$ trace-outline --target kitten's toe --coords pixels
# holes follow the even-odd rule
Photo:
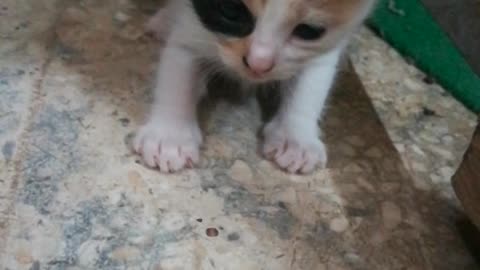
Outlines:
[[[160,155],[158,165],[161,172],[168,173],[176,172],[181,170],[185,168],[192,168],[199,161],[199,157],[198,146],[188,142],[170,142],[165,144]]]
[[[191,129],[185,129],[173,132],[166,127],[148,126],[148,125],[141,128],[134,141],[134,150],[141,155],[145,164],[149,167],[158,169],[164,173],[171,173],[179,171],[185,168],[190,168],[199,161],[199,146],[201,142],[201,135],[195,128]],[[176,132],[178,132],[178,136],[171,136]]]
[[[327,159],[326,149],[323,143],[315,137],[310,139],[306,138],[297,138],[290,135],[282,134],[281,136],[274,138],[270,137],[266,137],[263,147],[263,153],[266,158],[276,163],[279,167],[292,174],[297,173],[307,174],[313,172],[317,166],[324,167],[326,163]]]
[[[299,170],[303,163],[303,148],[302,150],[300,146],[295,143],[286,141],[285,146],[285,150],[284,152],[277,155],[276,154],[275,160],[280,167],[286,170],[291,173],[295,173]]]
[[[145,163],[148,167],[152,168],[156,168],[157,166],[157,161],[159,157],[159,149],[161,148],[160,141],[150,140],[152,139],[146,139],[141,149],[142,155]]]
[[[185,159],[187,163],[187,167],[193,167],[193,165],[199,163],[199,155],[198,146],[192,145],[185,145],[181,147],[180,146],[179,151],[180,155]]]
[[[183,169],[185,162],[179,155],[177,151],[178,147],[175,143],[167,142],[162,143],[162,148],[157,161],[158,167],[160,171],[166,173],[178,171]]]
[[[145,26],[145,32],[152,35],[152,36],[158,40],[164,40],[167,26],[166,25],[168,22],[166,17],[165,10],[161,9],[163,10],[160,10],[153,16],[149,19]]]
[[[305,150],[305,153],[304,162],[300,168],[299,167],[299,172],[305,174],[311,173],[311,172],[315,170],[316,167],[325,168],[327,161],[327,153],[325,145],[319,139],[318,143],[314,144],[311,148]]]

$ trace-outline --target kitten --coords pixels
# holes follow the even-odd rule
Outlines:
[[[148,122],[139,131],[134,141],[134,149],[142,155],[146,164],[163,172],[174,172],[193,165],[199,161],[199,147],[202,142],[202,135],[197,122],[196,107],[199,100],[206,91],[206,75],[211,72],[222,72],[238,78],[243,82],[253,85],[271,82],[281,82],[282,101],[278,112],[263,129],[264,141],[262,149],[264,156],[274,162],[281,168],[291,173],[310,173],[319,165],[324,166],[327,160],[326,147],[320,139],[317,122],[335,77],[337,64],[342,52],[354,30],[360,25],[374,4],[374,0],[171,0],[152,20],[149,26],[162,33],[165,43],[158,71],[154,104]],[[210,64],[211,69],[200,68],[199,62]]]

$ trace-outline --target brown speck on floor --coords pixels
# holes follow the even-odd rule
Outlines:
[[[206,230],[206,235],[210,237],[216,237],[220,234],[219,233],[218,229],[214,228],[209,228],[207,229]]]

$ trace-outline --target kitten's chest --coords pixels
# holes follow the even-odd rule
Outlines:
[[[209,96],[215,98],[225,99],[234,103],[242,103],[248,99],[256,96],[260,96],[264,99],[274,98],[275,92],[279,92],[286,83],[281,81],[273,81],[261,83],[253,83],[236,75],[233,71],[229,71],[223,64],[205,60],[199,61],[198,65],[199,71],[206,83]]]

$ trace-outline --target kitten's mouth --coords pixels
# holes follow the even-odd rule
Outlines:
[[[255,73],[251,71],[247,70],[244,74],[245,74],[244,77],[248,80],[254,83],[262,83],[267,82],[273,80],[272,75],[271,73],[265,74],[261,74]]]
[[[248,76],[252,78],[254,80],[260,80],[264,79],[263,80],[267,78],[269,76],[265,74],[259,74],[252,72],[248,72]]]
[[[268,83],[274,81],[282,81],[289,80],[295,77],[295,73],[272,73],[272,72],[265,74],[260,74],[262,75],[255,74],[247,71],[242,73],[241,77],[245,80],[249,81],[250,83],[257,84],[261,84]]]

